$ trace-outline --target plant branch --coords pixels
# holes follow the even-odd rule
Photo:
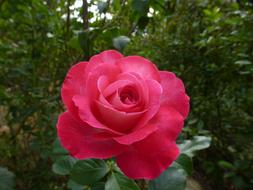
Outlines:
[[[70,23],[70,0],[68,0],[67,3],[67,14],[66,27],[66,31],[67,35],[69,35]]]
[[[83,0],[83,6],[82,4],[83,12],[83,28],[84,30],[88,30],[89,26],[88,15],[88,4],[87,0]]]

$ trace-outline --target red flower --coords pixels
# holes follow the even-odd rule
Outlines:
[[[95,158],[99,158],[103,159],[112,157],[116,157],[117,164],[128,177],[136,179],[142,178],[149,179],[153,179],[159,175],[176,159],[179,154],[179,150],[175,142],[183,126],[183,122],[189,111],[189,97],[186,95],[184,86],[181,80],[176,77],[173,73],[165,71],[159,71],[153,63],[143,57],[137,56],[131,56],[123,57],[119,52],[112,50],[108,50],[94,56],[87,62],[81,62],[73,66],[69,71],[64,81],[61,92],[62,99],[68,110],[59,116],[57,127],[59,137],[62,144],[70,153],[74,157],[78,159]]]

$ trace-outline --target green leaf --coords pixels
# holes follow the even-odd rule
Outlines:
[[[179,147],[181,151],[181,153],[185,154],[191,157],[193,157],[195,151],[201,150],[205,149],[209,147],[211,142],[211,137],[201,136],[196,136],[191,140],[186,140],[181,144],[179,144]]]
[[[52,168],[53,172],[60,175],[66,175],[70,173],[70,171],[73,167],[76,162],[76,159],[72,158],[74,157],[68,156],[62,156],[53,164]]]
[[[191,157],[190,157],[185,154],[181,154],[177,160],[176,161],[177,163],[181,165],[183,169],[187,172],[188,175],[192,175],[193,165]]]
[[[187,175],[183,168],[175,162],[174,164],[162,173],[159,177],[154,180],[150,181],[149,186],[149,190],[185,190],[186,184]]]
[[[105,190],[105,183],[104,182],[100,182],[95,185],[91,187],[91,190]]]
[[[74,190],[83,190],[84,188],[84,186],[79,184],[72,180],[69,180],[67,186],[69,189]]]
[[[14,179],[15,175],[7,169],[5,168],[0,167],[0,189],[3,190],[13,190],[15,185]]]
[[[87,159],[89,160],[82,160],[77,162],[74,166],[70,173],[70,178],[78,183],[82,185],[91,185],[98,181],[102,178],[108,173],[109,169],[106,164],[103,160],[91,159]]]
[[[130,38],[129,38],[125,36],[120,36],[113,39],[113,44],[115,48],[119,50],[123,50],[127,45],[130,41]]]
[[[105,186],[105,190],[139,190],[139,188],[136,183],[132,180],[127,178],[127,177],[120,173],[116,172],[112,172],[110,176],[109,176],[107,181],[106,182]]]

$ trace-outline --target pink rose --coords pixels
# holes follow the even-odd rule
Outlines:
[[[159,71],[153,63],[143,57],[137,56],[129,56],[125,57],[117,51],[109,50],[94,56],[87,62],[81,62],[71,67],[64,81],[61,92],[63,102],[67,108],[67,111],[61,114],[58,119],[57,128],[59,138],[62,144],[70,153],[74,157],[78,159],[95,158],[105,159],[107,158],[116,157],[116,162],[126,176],[136,179],[143,178],[148,179],[152,179],[160,175],[179,155],[179,150],[175,142],[183,126],[184,120],[187,116],[189,111],[189,97],[186,95],[184,85],[173,73],[165,71]]]

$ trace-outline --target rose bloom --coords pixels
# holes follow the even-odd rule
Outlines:
[[[179,150],[175,141],[182,129],[184,121],[188,114],[189,110],[189,97],[186,95],[184,85],[180,79],[176,77],[173,73],[165,71],[159,71],[153,63],[143,57],[137,56],[129,56],[125,57],[115,50],[109,50],[101,53],[90,58],[89,62],[81,62],[71,67],[62,85],[61,94],[63,102],[67,109],[67,111],[61,114],[58,119],[57,128],[58,135],[62,145],[74,157],[78,159],[97,158],[103,159],[115,157],[118,165],[125,175],[134,179],[152,179],[159,176],[179,156]]]

